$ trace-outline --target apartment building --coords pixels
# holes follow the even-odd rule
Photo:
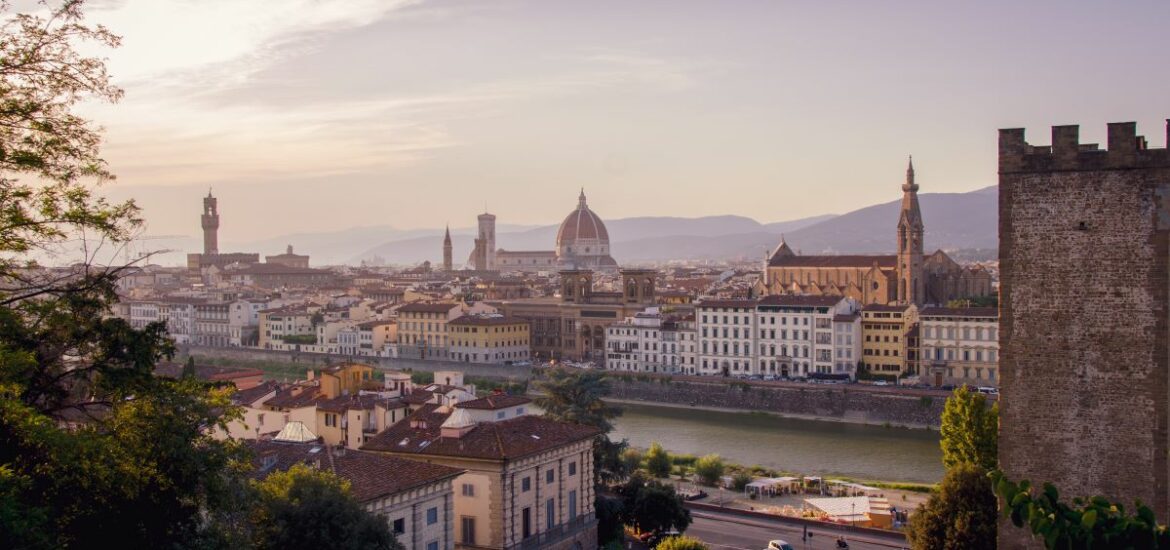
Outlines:
[[[398,352],[400,357],[427,359],[450,359],[450,330],[449,323],[465,314],[480,314],[495,313],[494,309],[481,302],[471,306],[462,303],[446,302],[417,302],[404,305],[398,309]]]
[[[920,312],[919,322],[922,374],[926,382],[936,386],[947,385],[962,385],[997,387],[999,383],[998,360],[999,343],[998,338],[999,321],[997,308],[955,308],[927,307]]]
[[[849,378],[855,377],[855,358],[861,354],[856,301],[851,298],[836,296],[773,295],[758,299],[704,300],[697,303],[695,315],[698,329],[699,351],[698,374],[733,376],[759,376],[785,378],[828,377]]]
[[[918,313],[917,307],[913,305],[889,305],[871,304],[862,309],[862,368],[871,375],[886,378],[900,378],[904,375],[917,375],[916,350],[910,345],[911,333],[917,323]]]
[[[529,360],[531,344],[529,322],[523,319],[495,314],[480,314],[478,315],[464,315],[449,322],[449,355],[451,360],[473,363],[484,363],[507,364]]]
[[[258,311],[258,348],[269,349],[284,342],[286,337],[303,338],[315,336],[314,317],[319,309],[303,305],[292,305]]]
[[[690,314],[680,315],[664,314],[659,307],[651,307],[606,328],[606,368],[610,370],[637,372],[658,372],[674,374],[695,374],[698,343],[694,323],[694,316]]]

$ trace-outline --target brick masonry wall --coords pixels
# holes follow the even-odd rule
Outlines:
[[[1000,336],[1001,410],[999,451],[1001,466],[1010,478],[1054,483],[1065,497],[1103,495],[1130,506],[1136,498],[1153,507],[1161,523],[1167,522],[1167,367],[1167,319],[1170,282],[1166,198],[1170,196],[1170,158],[1165,150],[1135,150],[1132,128],[1110,127],[1110,152],[1078,150],[1075,127],[1054,127],[1054,151],[1033,150],[1006,130],[1000,132]],[[999,548],[1040,547],[1023,530],[1001,522]]]
[[[838,385],[815,385],[797,384],[787,385],[751,384],[716,378],[704,380],[695,377],[675,378],[615,374],[611,397],[615,399],[656,403],[767,412],[796,416],[813,416],[834,420],[862,423],[917,427],[928,426],[938,428],[945,403],[945,395],[926,395],[873,391],[867,388]]]

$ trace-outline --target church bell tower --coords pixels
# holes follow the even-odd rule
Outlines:
[[[213,197],[209,189],[209,193],[203,200],[203,212],[201,218],[201,223],[204,235],[204,248],[203,255],[208,256],[218,254],[218,243],[217,234],[220,222],[217,207],[217,199]]]
[[[923,274],[924,226],[917,196],[918,186],[915,182],[915,175],[911,157],[907,170],[906,183],[901,187],[904,193],[902,201],[897,233],[898,252],[897,257],[897,303],[902,304],[922,304],[925,300],[925,283]]]

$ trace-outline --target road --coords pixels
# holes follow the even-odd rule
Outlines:
[[[764,550],[769,540],[781,539],[786,541],[798,550],[835,550],[837,537],[844,536],[848,542],[850,550],[889,550],[909,547],[904,538],[897,536],[874,536],[867,534],[856,534],[836,529],[830,525],[810,527],[809,531],[814,534],[807,544],[801,541],[802,525],[763,520],[713,512],[692,510],[693,523],[686,531],[686,535],[695,537],[709,544],[713,550]]]

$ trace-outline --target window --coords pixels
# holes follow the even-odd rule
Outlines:
[[[466,483],[462,484],[462,496],[469,497],[475,497],[474,485]]]
[[[531,477],[524,477],[521,482],[521,492],[527,492],[531,490]]]
[[[437,507],[433,507],[426,510],[426,525],[432,525],[438,522],[438,511]]]
[[[504,419],[506,414],[506,411],[499,411],[498,413],[497,411],[496,418],[499,419]]]
[[[522,520],[521,524],[522,538],[527,540],[531,535],[531,508],[526,507],[522,509]]]
[[[550,498],[546,502],[546,530],[550,530],[554,527],[555,523],[555,500]]]
[[[466,545],[476,545],[475,530],[475,518],[465,516],[461,518],[462,543]]]
[[[572,476],[577,474],[576,473],[577,468],[577,464],[574,460],[574,462],[570,462],[568,466],[568,475]]]
[[[405,518],[400,518],[393,521],[393,533],[397,534],[401,534],[405,533]]]
[[[552,469],[550,469],[546,471],[546,483],[553,483],[555,478],[555,471]]]
[[[437,541],[432,541],[427,544],[427,550],[439,550],[439,542]]]
[[[570,490],[568,495],[569,503],[569,519],[575,519],[577,516],[577,490]]]

